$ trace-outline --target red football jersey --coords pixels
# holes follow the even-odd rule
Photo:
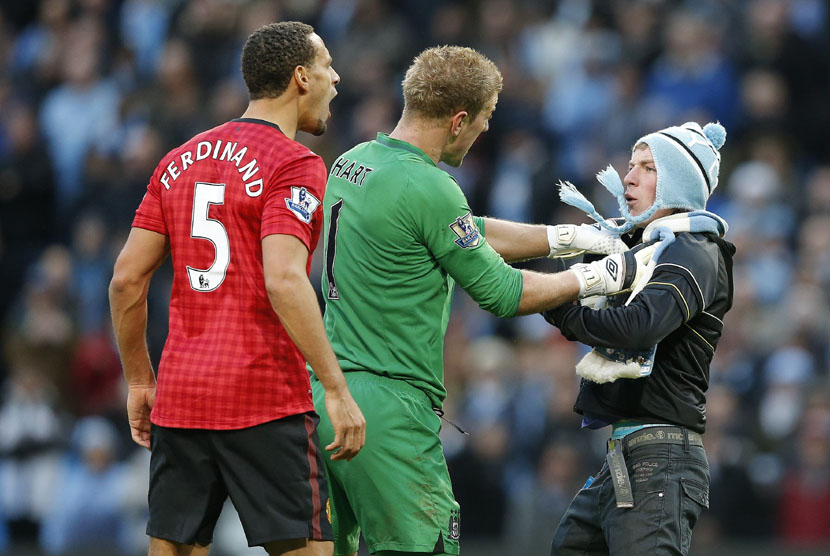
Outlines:
[[[163,234],[169,238],[174,274],[170,306],[168,336],[159,366],[157,392],[150,420],[157,425],[176,428],[239,429],[313,409],[309,380],[303,356],[291,340],[269,302],[264,283],[261,239],[271,234],[289,234],[297,237],[309,248],[308,271],[322,225],[321,204],[327,176],[323,161],[306,147],[286,137],[276,125],[261,120],[237,119],[202,133],[166,155],[157,166],[132,225]]]

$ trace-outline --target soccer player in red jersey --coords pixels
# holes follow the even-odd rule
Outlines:
[[[148,531],[151,556],[206,554],[221,507],[229,495],[239,514],[250,545],[263,545],[270,555],[332,555],[331,529],[326,510],[328,494],[316,433],[318,418],[313,408],[306,359],[326,388],[326,406],[338,433],[326,450],[333,451],[332,459],[352,459],[365,442],[365,421],[348,388],[327,339],[308,272],[323,220],[320,208],[327,176],[323,160],[293,139],[298,129],[317,135],[324,133],[339,79],[325,45],[310,26],[295,21],[266,25],[250,35],[242,51],[242,72],[252,100],[242,117],[204,132],[164,156],[153,174],[124,248],[116,262],[109,292],[114,329],[129,390],[127,408],[133,441],[151,450]],[[147,294],[152,275],[170,253],[175,271],[170,303],[169,332],[159,366],[157,384],[146,344]]]

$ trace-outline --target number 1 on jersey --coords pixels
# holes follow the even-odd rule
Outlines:
[[[208,216],[210,206],[224,204],[225,184],[216,184],[201,182],[196,182],[194,191],[191,230],[191,237],[196,238],[207,239],[213,243],[215,251],[215,259],[209,268],[203,270],[187,266],[187,271],[190,284],[195,291],[212,291],[219,287],[224,280],[230,260],[230,250],[228,234],[223,224],[219,221]]]
[[[331,206],[331,210],[326,249],[326,274],[328,285],[328,291],[327,295],[328,299],[336,300],[339,299],[339,295],[334,276],[334,265],[336,253],[336,239],[340,212],[343,206],[343,199],[341,199]]]

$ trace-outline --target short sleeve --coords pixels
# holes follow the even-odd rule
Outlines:
[[[261,226],[261,238],[274,234],[286,234],[295,236],[303,242],[310,251],[314,227],[321,222],[322,214],[321,203],[324,195],[327,175],[325,166],[321,158],[309,152],[308,155],[293,159],[280,167],[271,178],[272,182],[266,189]]]
[[[473,219],[476,226],[479,229],[480,233],[486,237],[485,223],[485,219],[483,217],[477,216],[473,216]]]
[[[462,191],[450,178],[432,180],[426,187],[422,184],[411,184],[413,196],[420,197],[416,202],[411,203],[411,207],[425,207],[420,211],[410,213],[417,229],[415,235],[421,234],[421,239],[449,275],[484,309],[501,317],[515,316],[521,299],[523,278],[520,271],[507,265],[499,254],[487,243],[476,222]]]
[[[161,186],[158,180],[158,168],[151,179],[146,192],[137,210],[133,221],[132,226],[145,229],[169,236],[161,201]]]

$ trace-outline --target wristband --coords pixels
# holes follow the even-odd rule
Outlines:
[[[548,256],[553,256],[564,247],[570,246],[576,235],[576,226],[572,225],[558,225],[554,226],[548,225],[546,228],[548,242],[550,251]]]

